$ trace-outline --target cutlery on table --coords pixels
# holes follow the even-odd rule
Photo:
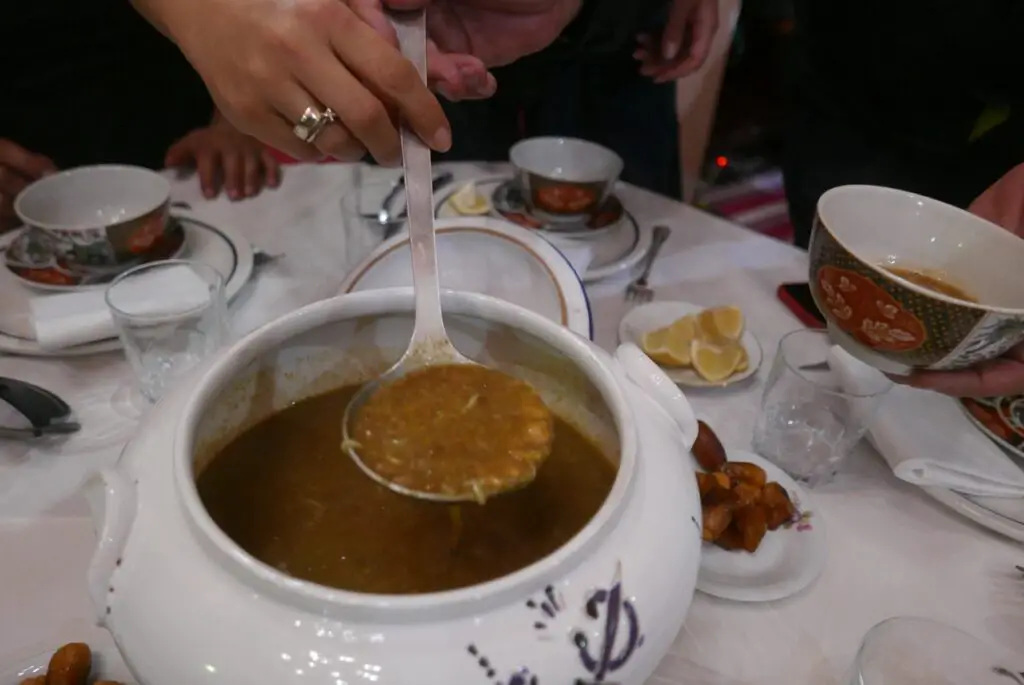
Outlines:
[[[639,303],[647,303],[654,299],[654,291],[648,284],[648,278],[660,251],[669,236],[670,230],[666,225],[655,225],[652,245],[646,257],[643,269],[639,277],[629,284],[626,290],[625,296],[628,301]]]
[[[256,269],[270,264],[285,256],[281,253],[273,254],[269,253],[259,248],[253,247],[253,264]]]
[[[10,378],[0,377],[0,398],[29,420],[31,427],[21,428],[0,427],[0,437],[13,438],[39,437],[44,435],[65,434],[73,433],[80,429],[80,424],[68,420],[71,415],[71,408],[65,401],[50,391],[26,382]]]
[[[405,186],[405,178],[404,173],[395,183],[383,200],[380,209],[374,213],[361,213],[361,219],[376,220],[379,224],[387,226],[405,220],[407,216],[407,208],[403,208],[400,212],[395,213],[390,210],[392,206]],[[432,179],[432,190],[436,192],[453,181],[455,175],[450,172],[441,172]]]

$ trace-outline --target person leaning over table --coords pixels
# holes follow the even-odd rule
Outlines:
[[[894,381],[920,388],[933,390],[956,397],[993,397],[1020,394],[1024,393],[1024,343],[1011,350],[1001,358],[986,362],[967,370],[947,372],[917,372],[908,377],[893,377]],[[969,207],[970,211],[1024,238],[1024,162],[1014,167],[975,199]]]
[[[435,151],[444,152],[452,147],[452,129],[430,87],[455,100],[490,97],[498,86],[489,68],[505,65],[550,46],[581,10],[582,0],[391,0],[386,4],[398,10],[429,5],[428,88],[410,63],[401,56],[380,0],[160,0],[132,0],[138,10],[175,42],[203,78],[222,114],[242,131],[295,158],[308,161],[326,155],[345,161],[357,161],[368,151],[379,163],[394,164],[401,158],[397,121],[402,118]],[[587,4],[614,3],[618,0],[587,0]]]
[[[622,180],[671,197],[682,197],[675,80],[694,72],[705,62],[718,26],[718,0],[603,0],[585,2],[577,16],[550,47],[492,71],[500,87],[490,99],[474,101],[442,102],[454,132],[453,147],[438,160],[507,161],[509,148],[523,138],[538,136],[568,136],[591,140],[614,150],[624,161]]]
[[[845,184],[875,184],[908,190],[964,208],[1024,158],[1024,54],[1019,45],[1024,32],[1024,1],[1006,0],[793,0],[795,23],[792,80],[792,100],[784,170],[787,199],[798,247],[808,245],[817,200],[826,189]]]
[[[48,0],[44,2],[17,3],[0,14],[0,43],[17,56],[5,73],[3,105],[0,109],[0,229],[17,225],[11,203],[20,190],[39,177],[62,168],[99,163],[124,163],[154,168],[195,166],[206,197],[214,197],[222,188],[232,200],[255,195],[262,187],[278,185],[278,167],[261,144],[216,115],[205,85],[181,54],[122,0]]]

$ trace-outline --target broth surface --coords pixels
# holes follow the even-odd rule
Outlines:
[[[919,270],[895,266],[884,267],[891,273],[921,287],[960,300],[977,304],[978,300],[967,293],[959,287],[939,277],[925,273]]]
[[[218,527],[251,555],[291,576],[340,589],[367,593],[400,594],[436,592],[477,584],[512,573],[543,558],[567,542],[593,517],[610,492],[617,471],[595,446],[566,421],[555,416],[553,449],[532,483],[519,491],[495,497],[484,504],[442,505],[399,495],[371,480],[341,449],[341,417],[357,388],[351,387],[300,402],[245,431],[216,455],[197,479],[198,494]]]

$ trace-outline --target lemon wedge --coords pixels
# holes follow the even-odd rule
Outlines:
[[[741,310],[734,306],[723,306],[703,310],[698,316],[698,326],[701,336],[707,341],[720,341],[724,340],[733,341],[739,340],[744,330],[744,318]]]
[[[720,344],[707,342],[698,337],[691,342],[691,356],[693,367],[704,380],[713,383],[717,383],[725,380],[736,372],[745,354],[743,347],[733,341],[725,341]]]
[[[680,318],[666,327],[645,333],[642,338],[641,345],[645,353],[653,360],[664,367],[675,368],[686,367],[691,364],[691,343],[697,335],[696,319],[691,315]]]
[[[452,196],[450,201],[454,209],[461,215],[474,216],[487,214],[490,210],[490,204],[487,198],[482,194],[478,192],[474,182],[469,182],[457,190]]]
[[[741,343],[738,347],[741,353],[740,360],[734,372],[735,373],[741,373],[747,371],[749,367],[749,356],[745,347],[744,348]]]

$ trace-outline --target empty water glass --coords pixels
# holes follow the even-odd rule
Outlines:
[[[129,270],[117,277],[107,289],[105,297],[128,360],[135,374],[141,394],[151,402],[157,401],[171,384],[212,354],[225,342],[227,335],[227,318],[223,279],[217,270],[205,264],[186,260],[169,260],[150,263]]]
[[[824,331],[799,330],[782,337],[763,395],[761,411],[754,431],[753,446],[756,452],[773,462],[797,480],[812,487],[830,481],[866,430],[867,424],[891,383],[879,374],[853,392],[843,387],[841,376],[827,364],[832,344]]]
[[[1024,659],[993,645],[989,645],[960,630],[929,619],[908,617],[889,618],[875,626],[864,637],[847,681],[848,685],[1020,685],[1024,680]]]

